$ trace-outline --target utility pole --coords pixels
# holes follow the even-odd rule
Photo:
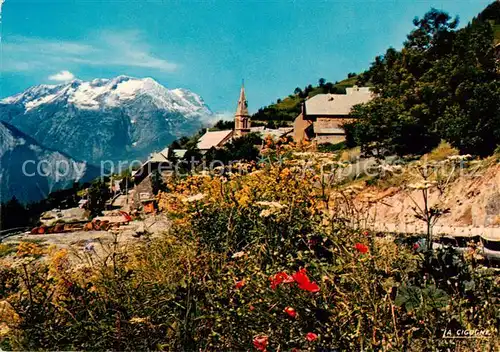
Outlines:
[[[128,176],[126,176],[125,190],[126,192],[126,203],[128,206],[129,201],[128,194]]]

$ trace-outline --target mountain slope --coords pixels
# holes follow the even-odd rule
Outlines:
[[[0,101],[0,120],[10,123],[48,147],[63,151],[76,158],[97,164],[105,160],[112,161],[142,159],[153,150],[162,148],[178,137],[191,134],[201,127],[206,117],[211,117],[212,113],[199,96],[185,89],[169,90],[150,78],[138,79],[125,76],[120,76],[113,79],[98,79],[88,82],[77,80],[62,85],[41,85],[30,88],[26,91]]]
[[[0,121],[0,202],[5,202],[14,196],[23,203],[44,199],[50,192],[70,187],[77,181],[85,182],[99,176],[99,169],[75,160],[63,153],[46,148],[38,143],[33,139],[7,123]]]

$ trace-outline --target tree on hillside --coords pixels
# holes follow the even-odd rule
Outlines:
[[[10,200],[4,204],[0,204],[0,229],[3,230],[13,228],[26,226],[29,224],[29,220],[27,212],[25,208],[18,200],[15,196]]]
[[[92,216],[100,215],[105,208],[106,202],[110,199],[111,195],[108,185],[102,180],[98,179],[92,183],[88,190],[88,201],[87,206]]]
[[[294,94],[300,96],[302,95],[302,91],[301,88],[297,87],[296,87],[294,91]]]
[[[322,78],[321,77],[318,81],[319,87],[321,87],[321,88],[325,85],[326,81],[326,79]]]
[[[176,140],[175,140],[170,144],[168,148],[171,149],[185,149],[186,145],[188,144],[190,140],[189,137],[184,136],[180,138]]]
[[[227,130],[234,129],[234,120],[220,120],[213,126],[212,130]]]
[[[305,87],[304,92],[304,97],[307,97],[308,96],[310,92],[312,92],[314,88],[313,89],[312,85],[309,85]]]
[[[262,143],[262,140],[259,134],[255,133],[249,133],[241,137],[233,140],[222,148],[218,149],[214,148],[208,151],[205,155],[207,162],[211,162],[216,160],[224,163],[225,164],[236,161],[257,161],[259,154],[259,150],[255,147]]]

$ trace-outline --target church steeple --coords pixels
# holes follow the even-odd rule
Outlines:
[[[245,92],[244,83],[242,82],[241,90],[240,91],[240,95],[237,108],[235,115],[235,136],[238,137],[244,135],[250,131],[250,116],[248,112],[248,104],[246,99]]]
[[[240,96],[238,102],[238,104],[235,116],[249,116],[248,111],[248,104],[245,95],[244,83],[242,83],[242,86],[240,92]]]

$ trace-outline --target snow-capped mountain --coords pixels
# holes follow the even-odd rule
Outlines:
[[[32,87],[21,93],[4,99],[0,101],[0,120],[8,122],[44,145],[67,153],[73,157],[95,164],[105,160],[112,161],[142,159],[152,151],[163,148],[176,138],[194,133],[213,115],[200,96],[185,89],[175,89],[169,90],[151,78],[140,79],[124,76],[120,76],[113,79],[96,79],[88,82],[77,80],[64,84],[56,85],[41,85]]]
[[[23,203],[45,199],[50,192],[70,187],[76,182],[84,182],[89,181],[99,176],[99,169],[86,163],[74,160],[66,154],[53,150],[48,149],[6,122],[0,122],[0,202],[8,201],[14,196]]]

